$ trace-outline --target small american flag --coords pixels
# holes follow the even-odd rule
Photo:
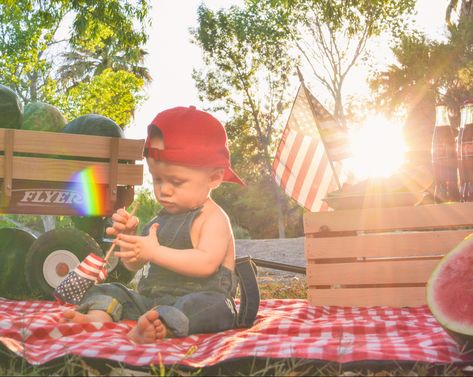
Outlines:
[[[297,94],[277,151],[272,166],[272,173],[277,184],[281,186],[285,193],[297,201],[300,205],[313,212],[327,209],[326,203],[322,200],[329,190],[337,189],[335,173],[332,167],[330,161],[332,161],[334,169],[341,168],[334,162],[349,157],[349,148],[348,133],[345,127],[341,126],[336,120],[305,87],[302,82]]]
[[[91,253],[72,271],[68,274],[55,290],[53,294],[56,299],[62,303],[79,304],[87,290],[93,285],[101,282],[105,280],[107,276],[107,271],[105,268],[106,260],[93,253]]]

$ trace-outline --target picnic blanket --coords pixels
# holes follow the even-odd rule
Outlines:
[[[42,364],[56,358],[71,354],[87,358],[101,358],[136,366],[161,365],[182,365],[198,368],[241,358],[290,358],[320,360],[342,363],[366,360],[391,360],[442,363],[473,361],[473,356],[462,353],[458,346],[444,331],[432,316],[427,306],[404,308],[376,307],[345,307],[311,306],[306,300],[286,299],[262,300],[256,323],[251,328],[231,330],[216,334],[200,334],[178,339],[165,339],[152,344],[136,345],[125,336],[135,322],[73,324],[57,322],[66,307],[54,302],[44,301],[14,301],[0,298],[0,340],[8,349],[21,356],[31,364]]]

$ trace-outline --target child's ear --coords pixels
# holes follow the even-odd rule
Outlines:
[[[217,169],[213,169],[210,174],[210,185],[209,185],[211,189],[215,189],[220,186],[221,182],[222,183],[224,175],[224,169],[222,168],[215,168]]]

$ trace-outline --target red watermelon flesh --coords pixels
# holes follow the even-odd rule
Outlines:
[[[427,302],[432,313],[441,325],[462,345],[470,349],[473,348],[473,233],[455,247],[455,248],[444,256],[432,273],[427,284]]]

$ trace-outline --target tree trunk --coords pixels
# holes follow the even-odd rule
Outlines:
[[[461,17],[472,17],[473,19],[473,0],[463,0],[461,5],[460,16]]]
[[[281,208],[280,204],[278,202],[278,238],[281,239],[282,239],[286,238],[285,231],[285,226],[284,215]]]

